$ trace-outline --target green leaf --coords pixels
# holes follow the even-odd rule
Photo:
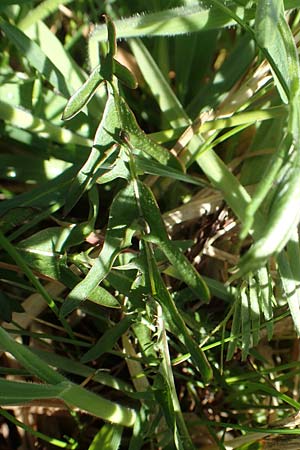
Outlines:
[[[7,332],[0,326],[1,348],[5,351],[11,353],[20,364],[34,375],[47,383],[54,385],[60,383],[65,380],[63,376],[50,367],[36,355],[32,353],[28,346],[23,345],[18,343],[11,338]]]
[[[125,66],[120,63],[116,60],[114,58],[114,73],[118,80],[131,89],[136,89],[138,85],[137,79],[136,78],[134,74]]]
[[[189,152],[185,152],[185,161],[188,165],[192,158],[195,158],[200,167],[215,188],[221,191],[225,200],[239,218],[243,219],[245,208],[250,202],[251,198],[247,191],[243,187],[218,155],[211,150],[198,154],[205,140],[201,136],[194,134],[188,148]],[[140,41],[136,42],[132,41],[131,46],[138,61],[143,62],[140,66],[146,80],[149,81],[149,88],[157,100],[160,108],[168,122],[177,127],[179,124],[187,126],[191,126],[191,121],[187,114],[164,77],[150,53]],[[257,226],[260,227],[261,218],[257,217],[255,220]]]
[[[73,288],[81,279],[65,266],[66,261],[62,255],[63,249],[68,240],[68,236],[72,233],[72,229],[65,229],[58,227],[51,227],[40,231],[15,245],[25,262],[32,268],[65,284],[68,288]],[[101,287],[98,287],[93,294],[89,297],[92,302],[108,307],[119,308],[120,306],[117,300],[107,291]]]
[[[136,416],[135,410],[123,406],[106,399],[88,390],[67,381],[68,382],[61,383],[62,389],[60,394],[60,398],[69,404],[79,408],[97,417],[99,417],[109,422],[128,427],[132,427],[134,424]]]
[[[163,411],[164,417],[166,421],[168,428],[172,431],[174,430],[176,422],[175,421],[175,414],[170,388],[168,382],[166,378],[166,374],[162,375],[162,374],[158,372],[155,377],[153,385],[154,394],[158,404],[159,404]]]
[[[119,124],[121,127],[121,131],[125,132],[128,136],[128,140],[130,141],[130,146],[135,150],[142,153],[144,152],[160,163],[164,165],[180,171],[182,171],[182,166],[179,160],[165,148],[155,142],[144,133],[137,123],[134,115],[123,98],[114,91],[115,102],[119,117]]]
[[[94,232],[95,224],[98,216],[99,210],[99,199],[98,190],[94,187],[88,191],[89,211],[89,215],[87,220],[83,222],[74,224],[70,224],[70,226],[64,228],[64,233],[62,232],[58,243],[57,244],[57,249],[62,253],[66,251],[71,247],[79,244],[85,241],[85,240],[90,233]]]
[[[107,290],[101,286],[97,286],[93,291],[89,293],[88,298],[91,302],[104,307],[120,309],[120,304],[116,298]],[[65,283],[70,289],[73,289],[77,284],[81,282],[81,279],[70,271],[68,271],[68,277],[66,273],[66,268],[63,268],[61,281]],[[61,315],[67,315],[69,310],[71,312],[80,306],[82,300],[70,299],[66,299],[63,304],[62,308]]]
[[[13,208],[22,207],[30,207],[46,209],[52,206],[52,212],[59,208],[64,204],[65,198],[65,190],[70,184],[72,179],[76,173],[73,166],[57,177],[45,183],[40,184],[39,187],[32,189],[32,191],[26,192],[4,202],[0,202],[0,213],[5,213]]]
[[[164,165],[152,160],[147,159],[141,156],[135,156],[135,165],[138,173],[144,174],[145,173],[161,177],[168,177],[180,181],[200,186],[205,186],[208,184],[199,178],[191,176],[182,172],[171,167],[167,167]]]
[[[269,45],[274,45],[276,42],[279,19],[280,15],[284,12],[283,0],[274,0],[268,1],[258,0],[256,10],[256,17],[255,21],[256,35],[257,39],[261,46],[268,48]]]
[[[176,246],[173,245],[169,238],[156,201],[151,191],[143,183],[139,182],[138,185],[140,196],[140,203],[144,219],[150,227],[150,236],[145,235],[145,239],[149,240],[158,245],[165,254],[171,264],[175,266],[181,278],[195,293],[197,297],[205,301],[209,301],[210,297],[208,287],[199,274],[192,265]]]
[[[91,347],[91,349],[82,356],[81,361],[82,363],[86,363],[92,360],[98,359],[102,354],[110,351],[113,347],[117,341],[128,329],[136,319],[136,316],[125,316],[122,320],[112,327],[107,330],[96,343],[96,344]]]
[[[293,275],[294,279],[299,283],[300,279],[300,254],[299,237],[299,233],[297,228],[296,227],[293,231],[291,238],[287,244],[287,248],[286,250],[290,265]],[[298,285],[297,288],[299,289]]]
[[[154,381],[155,395],[159,404],[161,405],[165,419],[173,439],[176,450],[195,450],[194,446],[185,423],[182,412],[175,385],[174,377],[172,369],[171,360],[165,325],[165,323],[162,312],[162,308],[157,308],[157,312],[158,316],[157,321],[157,333],[158,337],[156,345],[158,351],[159,351],[161,363],[157,374]]]
[[[97,65],[83,85],[75,92],[69,100],[62,116],[63,120],[68,120],[76,116],[91,99],[93,96],[96,90],[103,81],[112,81],[113,72],[115,67],[116,67],[121,76],[128,80],[129,84],[133,84],[133,77],[127,69],[113,59],[116,52],[116,41],[114,24],[108,16],[104,15],[107,28],[109,50],[105,56],[100,57],[100,64]]]
[[[71,94],[81,87],[87,77],[86,73],[82,69],[75,61],[67,50],[66,50],[56,34],[55,34],[46,26],[44,22],[39,21],[32,26],[23,31],[33,41],[37,42],[44,53],[51,61],[55,61],[56,66],[68,81],[68,86]],[[99,120],[99,111],[103,111],[105,104],[102,98],[103,94],[100,95],[96,92],[92,100],[89,102],[88,107],[89,114],[97,120]],[[55,100],[52,96],[51,103]],[[93,67],[98,66],[99,61]],[[30,15],[29,13],[26,17],[27,19]],[[63,103],[59,106],[63,108]]]
[[[242,229],[240,234],[240,238],[243,239],[246,237],[252,226],[254,220],[255,214],[265,199],[267,195],[279,174],[280,170],[284,166],[284,161],[288,156],[291,146],[292,142],[291,135],[289,134],[284,136],[277,150],[272,156],[260,179],[258,184],[256,187],[252,200],[247,207],[245,213],[245,218]]]
[[[157,356],[156,351],[155,344],[152,340],[154,334],[149,323],[145,321],[145,323],[141,321],[135,320],[132,326],[132,328],[137,339],[142,352],[143,357],[145,358],[148,364],[152,365],[157,365]]]
[[[257,5],[256,22],[256,37],[259,44],[262,48],[266,49],[268,56],[272,61],[271,65],[275,76],[275,80],[283,101],[287,102],[290,97],[299,89],[299,63],[295,44],[292,33],[284,17],[284,9],[282,0],[272,0],[267,2],[259,0]],[[278,71],[280,75],[280,79],[278,79]]]
[[[111,81],[112,73],[112,66],[113,58],[116,54],[117,49],[116,36],[115,26],[113,22],[109,16],[105,14],[103,15],[107,28],[107,38],[109,46],[109,50],[106,56],[106,58],[110,58],[111,68],[110,77],[106,79]]]
[[[62,254],[57,249],[57,245],[61,236],[64,231],[61,227],[52,227],[41,230],[29,237],[18,243],[15,247],[19,252],[27,263],[33,268],[43,274],[58,280],[61,278],[60,271],[60,266],[66,264]]]
[[[97,184],[103,184],[108,183],[116,179],[121,178],[130,181],[130,174],[127,162],[127,157],[122,146],[119,151],[112,154],[110,158],[105,162],[107,163],[101,167],[106,167],[106,169],[101,171],[99,170],[97,174],[98,175],[96,180]]]
[[[102,118],[95,135],[92,149],[87,160],[78,173],[71,186],[67,196],[64,213],[69,212],[78,201],[86,190],[90,189],[96,182],[101,167],[113,153],[115,153],[117,148],[116,143],[116,134],[120,127],[120,126],[113,96],[109,95]],[[115,155],[117,158],[117,153]]]
[[[120,252],[131,244],[131,240],[134,229],[130,228],[134,222],[138,217],[138,212],[134,196],[133,186],[131,184],[119,192],[113,201],[110,210],[109,218],[104,245],[99,255],[96,259],[88,274],[71,292],[62,307],[60,313],[62,317],[68,314],[74,309],[74,303],[78,304],[89,296],[103,279],[108,275],[116,258]],[[70,305],[72,305],[72,310]]]
[[[1,5],[1,6],[5,7],[9,5],[16,4],[21,4],[19,5],[25,4],[29,2],[32,2],[32,0],[2,0]]]
[[[91,414],[114,423],[130,427],[133,426],[135,415],[134,411],[114,403],[101,397],[70,382],[65,379],[67,381],[62,381],[53,385],[30,383],[19,382],[4,380],[0,380],[0,403],[3,405],[10,405],[26,403],[36,399],[44,399],[57,398],[63,400],[68,404],[79,408]]]
[[[69,99],[65,108],[62,116],[62,120],[69,120],[76,116],[92,98],[96,90],[99,86],[104,80],[100,72],[100,66],[97,66],[92,72],[89,76],[85,82]]]

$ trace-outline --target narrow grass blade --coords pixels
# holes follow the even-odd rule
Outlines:
[[[300,280],[300,256],[299,235],[298,228],[295,228],[292,233],[291,239],[288,242],[286,251],[287,255],[293,275],[295,281],[297,285],[297,290],[299,290]]]
[[[153,36],[171,36],[206,30],[217,29],[234,25],[235,21],[227,14],[210,2],[208,7],[197,4],[193,4],[189,5],[147,14],[133,16],[128,18],[116,20],[115,25],[118,39],[134,37]],[[231,2],[229,6],[235,12],[244,14],[244,20],[249,21],[255,17],[255,9],[246,9],[242,6],[240,8],[236,4]],[[106,27],[99,25],[94,32],[91,38],[101,42],[106,40]],[[296,8],[300,6],[300,0],[287,0],[284,2],[286,10]]]
[[[231,339],[228,345],[228,347],[226,359],[227,361],[231,360],[233,356],[236,349],[237,343],[237,339],[240,332],[241,322],[241,299],[240,292],[235,301],[233,317],[233,321],[232,321],[230,337]]]
[[[282,0],[272,0],[269,2],[265,2],[261,0],[258,0],[256,10],[256,20],[255,24],[257,40],[259,41],[261,46],[262,44],[266,49],[268,45],[273,45],[276,38],[276,32],[278,25],[280,16],[284,11],[284,6]]]
[[[300,403],[287,395],[277,390],[270,386],[265,383],[256,383],[248,381],[246,386],[254,392],[258,392],[260,391],[264,393],[279,399],[283,402],[293,407],[296,411],[300,411]],[[297,430],[297,435],[299,432],[299,430]]]
[[[242,230],[240,236],[241,240],[245,238],[253,225],[254,215],[261,205],[272,187],[273,184],[277,178],[281,168],[282,168],[289,152],[292,143],[290,135],[286,135],[282,140],[277,151],[272,157],[256,189],[251,202],[248,206],[246,210],[245,219]]]
[[[2,416],[11,422],[17,427],[21,428],[22,429],[33,436],[34,436],[54,446],[67,449],[74,450],[78,447],[78,443],[73,441],[73,442],[68,443],[55,438],[50,437],[42,433],[37,431],[24,423],[23,423],[16,419],[14,415],[11,414],[7,411],[1,408],[0,409],[0,415]]]
[[[300,190],[299,165],[300,163],[300,153],[297,148],[293,153],[288,164],[288,170],[278,186],[269,214],[267,226],[261,236],[253,245],[250,249],[241,259],[238,265],[239,269],[239,275],[255,270],[265,264],[270,256],[281,251],[284,247],[292,234],[294,228],[298,223],[300,219],[300,210],[299,206]]]
[[[242,360],[245,360],[249,352],[249,349],[252,344],[251,328],[250,313],[250,306],[248,294],[247,289],[247,285],[241,289],[241,330],[242,334],[241,338]]]
[[[287,134],[284,140],[283,147],[284,155],[278,155],[282,157],[276,162],[274,175],[275,177],[281,165],[282,169],[277,178],[278,186],[273,196],[271,205],[269,209],[268,220],[266,227],[252,247],[242,258],[239,265],[240,269],[239,274],[245,273],[250,270],[254,270],[263,265],[271,255],[280,252],[289,240],[295,227],[299,223],[300,217],[299,203],[300,189],[300,185],[298,173],[300,164],[299,149],[300,122],[299,103],[300,94],[299,81],[299,66],[298,57],[295,51],[295,45],[290,31],[285,30],[289,59],[290,93],[292,97],[290,104],[290,110]],[[255,198],[255,206],[260,204],[268,188],[264,189],[264,185],[265,181],[263,181]],[[284,23],[281,24],[283,28],[288,27],[283,18]]]
[[[49,393],[48,398],[55,397],[59,398],[71,405],[77,407],[105,420],[122,425],[129,426],[133,426],[135,418],[135,411],[131,409],[118,405],[68,381],[63,375],[51,368],[28,348],[14,341],[1,326],[0,331],[1,344],[4,349],[13,355],[20,364],[31,372],[35,376],[46,382],[55,386],[44,387]],[[33,383],[20,383],[20,389],[29,392],[28,397],[30,397],[30,390]],[[42,395],[44,385],[33,385],[32,396],[38,389],[38,395]],[[12,388],[12,397],[17,395],[17,387]],[[15,382],[5,381],[8,383],[17,383]],[[6,401],[10,401],[8,395]],[[13,398],[14,402],[17,399]]]
[[[12,125],[22,129],[30,131],[37,134],[39,136],[61,144],[73,144],[86,147],[90,147],[92,145],[92,141],[69,130],[63,127],[56,125],[49,121],[40,118],[34,115],[30,112],[14,106],[0,100],[0,118],[6,121]]]
[[[252,345],[255,346],[258,344],[260,337],[260,315],[259,298],[258,300],[259,294],[259,289],[255,280],[251,274],[249,277],[249,291],[248,296],[249,300],[249,304],[251,323]]]
[[[45,399],[54,398],[58,396],[61,390],[61,386],[59,384],[53,385],[49,385],[33,383],[18,382],[4,379],[0,379],[0,404],[4,406],[5,405],[11,405],[20,404],[28,402],[39,399]]]
[[[61,384],[62,390],[59,396],[62,399],[68,404],[75,406],[91,414],[113,423],[131,428],[134,425],[136,414],[134,410],[120,405],[97,395],[79,386],[67,381]]]
[[[282,78],[285,82],[285,87],[283,88],[275,73],[273,72],[282,100],[286,103],[288,101],[286,93],[289,85],[289,77],[287,64],[287,56],[284,43],[280,36],[278,25],[279,25],[280,17],[284,12],[283,0],[272,0],[268,2],[260,0],[257,3],[255,23],[255,33],[257,41],[261,47],[267,51],[268,55],[279,68],[282,75]]]
[[[12,244],[8,240],[3,234],[0,229],[0,246],[5,250],[24,272],[32,284],[41,295],[45,299],[49,306],[56,315],[58,315],[58,309],[55,303],[47,291],[44,287],[32,272],[31,270],[22,257]]]
[[[298,336],[300,336],[300,297],[299,288],[297,287],[297,283],[292,272],[291,267],[286,254],[283,250],[277,257],[278,267],[280,274],[282,286],[283,286],[284,294],[287,300],[291,314]]]
[[[275,298],[273,293],[272,284],[272,280],[267,268],[262,266],[256,273],[256,278],[259,288],[259,301],[260,309],[266,321],[267,321],[266,325],[268,337],[269,341],[273,334],[273,302],[275,306]]]
[[[143,355],[146,359],[148,364],[153,365],[157,365],[157,357],[155,345],[153,341],[154,332],[152,324],[146,322],[136,320],[132,327],[132,328],[137,339]]]
[[[34,24],[38,21],[40,21],[44,19],[57,10],[59,6],[70,3],[73,0],[45,0],[42,2],[31,11],[31,13],[26,15],[18,24],[19,28],[24,30]],[[18,2],[13,2],[20,4],[19,0]]]
[[[161,307],[159,305],[158,310],[157,332],[158,334],[157,347],[161,358],[160,370],[157,374],[154,383],[154,389],[159,389],[156,393],[156,397],[164,412],[165,418],[173,437],[176,450],[195,450],[195,448],[189,434],[184,420],[176,390],[172,368],[171,361],[164,320]]]
[[[72,374],[78,375],[82,377],[92,377],[94,382],[108,386],[114,389],[122,391],[124,393],[129,393],[134,391],[131,385],[120,379],[111,375],[104,371],[96,371],[91,367],[82,364],[76,360],[73,360],[68,357],[59,355],[53,352],[46,351],[35,348],[32,348],[31,351],[42,359],[46,363],[59,370],[67,373]],[[1,345],[1,350],[3,350]]]
[[[14,341],[4,329],[0,326],[1,347],[6,351],[12,354],[19,363],[28,370],[34,375],[40,379],[50,384],[57,384],[62,382],[66,379],[62,375],[51,368],[37,356],[32,353],[29,348]]]
[[[32,41],[37,42],[44,53],[51,61],[55,61],[56,66],[64,76],[68,82],[68,86],[71,94],[81,87],[87,78],[87,74],[82,69],[75,61],[70,54],[64,47],[56,35],[48,28],[44,22],[38,21],[36,24],[23,31]],[[94,96],[88,104],[88,113],[97,120],[99,120],[99,111],[103,111],[105,104],[103,99],[104,93],[99,94],[99,96],[97,91]],[[93,68],[100,62],[97,61]]]
[[[71,96],[65,79],[63,75],[60,71],[48,57],[44,53],[38,45],[27,37],[23,32],[6,21],[2,18],[0,18],[0,27],[11,41],[18,49],[22,55],[26,57],[31,65],[38,70],[40,74],[44,76],[53,86],[67,98]]]
[[[191,123],[188,117],[184,111],[179,101],[165,78],[162,74],[154,59],[146,47],[141,40],[130,40],[130,46],[134,54],[148,84],[151,88],[152,94],[156,98],[161,110],[164,114],[170,124],[174,128],[181,127]]]
[[[88,450],[118,450],[119,446],[120,446],[123,428],[119,426],[107,424],[103,426],[95,436],[91,444],[90,445]]]
[[[202,376],[204,381],[208,381],[212,376],[212,369],[203,351],[199,347],[189,333],[182,316],[177,309],[175,304],[162,280],[155,260],[151,248],[147,242],[145,242],[145,246],[147,258],[148,270],[149,286],[151,286],[152,295],[155,299],[161,305],[164,315],[170,323],[173,323],[175,327],[173,333],[180,335],[190,354],[194,364],[198,369]]]
[[[0,203],[0,213],[3,214],[14,208],[23,207],[33,207],[47,209],[51,207],[51,212],[53,212],[60,208],[64,203],[65,199],[65,190],[70,184],[72,179],[76,173],[72,167],[57,177],[47,182],[40,184],[38,188],[31,189],[32,191],[23,193],[9,200]]]
[[[259,121],[273,120],[273,118],[284,117],[288,111],[287,105],[279,105],[281,106],[276,106],[262,110],[255,110],[244,112],[234,114],[228,118],[224,118],[207,121],[200,125],[197,133],[204,133],[215,130],[221,130],[225,128],[235,127],[247,124],[249,126]],[[153,133],[149,135],[152,139],[160,143],[171,141],[179,138],[184,131],[185,127],[181,127],[178,129],[170,129]]]
[[[124,19],[115,21],[116,31],[118,39],[124,38],[148,36],[171,36],[205,30],[216,29],[234,24],[233,20],[213,5],[205,6],[195,4],[169,9],[154,13],[139,15]],[[91,38],[102,42],[106,39],[106,27],[100,25],[95,30]],[[246,10],[247,18],[253,18],[255,12]],[[238,7],[234,4],[230,4],[233,10],[238,10]]]
[[[21,304],[16,300],[7,295],[3,292],[0,292],[0,320],[2,320],[6,322],[11,322],[12,320],[12,316],[13,312],[17,312],[21,313],[25,311],[24,310]]]

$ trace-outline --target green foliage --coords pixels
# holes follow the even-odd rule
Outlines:
[[[0,119],[1,163],[0,244],[1,248],[0,347],[8,356],[1,361],[0,398],[2,416],[35,437],[61,448],[118,449],[162,448],[168,450],[191,450],[206,445],[210,448],[261,448],[260,437],[276,434],[299,434],[297,416],[288,415],[300,406],[294,395],[299,370],[291,352],[285,350],[300,333],[300,256],[298,228],[300,219],[300,147],[300,70],[296,34],[300,26],[299,1],[170,1],[102,2],[66,1],[3,0],[0,7],[1,54],[0,61]],[[74,435],[54,438],[17,420],[5,408],[29,406],[38,401],[45,406],[49,400],[65,405],[76,425]],[[261,423],[267,423],[271,406],[284,421],[260,428]],[[291,317],[293,325],[288,336],[278,336],[278,327]],[[226,427],[237,431],[227,446]],[[90,20],[96,22],[90,34],[88,24]]]

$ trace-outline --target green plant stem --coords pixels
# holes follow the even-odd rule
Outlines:
[[[57,447],[69,449],[74,450],[79,446],[76,442],[72,443],[68,443],[60,440],[56,438],[52,438],[40,432],[35,430],[24,423],[21,422],[8,412],[2,408],[0,408],[0,414],[15,425],[20,428],[24,430],[34,436]]]

